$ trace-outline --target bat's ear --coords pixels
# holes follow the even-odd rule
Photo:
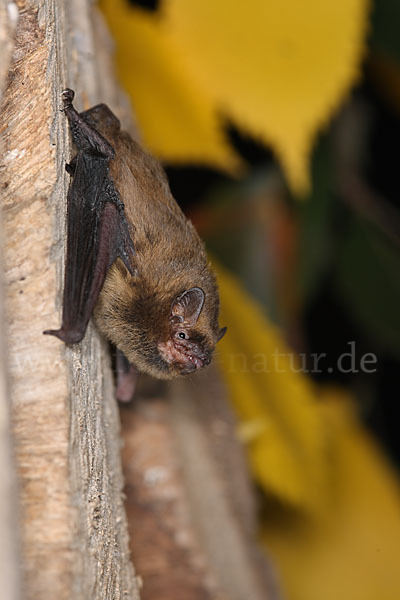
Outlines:
[[[224,336],[227,330],[227,327],[224,327],[220,329],[219,332],[217,340],[217,342],[221,340]]]
[[[200,288],[194,287],[184,292],[175,298],[172,304],[171,310],[171,314],[174,319],[188,326],[194,326],[196,323],[203,307],[205,296],[204,292]]]

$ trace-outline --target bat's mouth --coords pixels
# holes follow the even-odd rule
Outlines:
[[[202,359],[188,353],[187,358],[194,367],[196,369],[203,368],[201,367],[205,366],[205,361],[203,360]]]
[[[185,362],[179,362],[178,367],[181,374],[189,374],[208,365],[211,361],[211,358],[205,356],[201,358],[193,354],[188,354],[185,356],[186,360]]]
[[[210,359],[204,360],[200,359],[196,356],[188,355],[184,361],[180,360],[174,362],[174,366],[181,375],[188,375],[195,372],[200,369],[206,366],[210,363]]]
[[[161,343],[157,346],[161,355],[167,363],[174,366],[179,373],[183,375],[192,373],[208,365],[211,361],[211,356],[200,349],[195,342],[180,343],[169,339],[167,342]]]

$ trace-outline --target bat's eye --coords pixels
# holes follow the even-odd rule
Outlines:
[[[181,332],[178,333],[178,337],[181,339],[188,339],[188,337],[185,333],[181,331]]]

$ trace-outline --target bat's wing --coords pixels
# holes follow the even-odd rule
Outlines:
[[[73,177],[68,194],[67,221],[67,248],[63,304],[62,327],[58,330],[48,330],[44,332],[56,336],[67,343],[77,343],[83,338],[90,318],[102,287],[108,270],[118,256],[122,259],[129,271],[133,274],[131,261],[134,251],[129,225],[124,214],[124,206],[109,174],[109,160],[114,157],[114,150],[104,137],[75,111],[72,105],[73,93],[70,89],[63,92],[64,109],[69,121],[74,142],[78,150],[78,154],[67,170]]]

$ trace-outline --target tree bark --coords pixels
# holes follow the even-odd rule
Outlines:
[[[66,119],[60,111],[62,89],[68,86],[76,90],[77,106],[83,109],[100,101],[106,102],[120,115],[127,110],[117,102],[120,96],[109,67],[109,40],[104,38],[104,28],[90,1],[17,0],[10,9],[17,19],[14,50],[2,101],[0,124],[3,148],[0,181],[2,195],[7,322],[8,364],[20,506],[23,599],[103,599],[140,598],[129,555],[125,514],[123,506],[118,412],[114,401],[109,360],[97,333],[91,326],[82,344],[67,349],[57,339],[42,335],[42,330],[59,326],[65,239],[65,218],[67,182],[64,165],[72,156]]]

